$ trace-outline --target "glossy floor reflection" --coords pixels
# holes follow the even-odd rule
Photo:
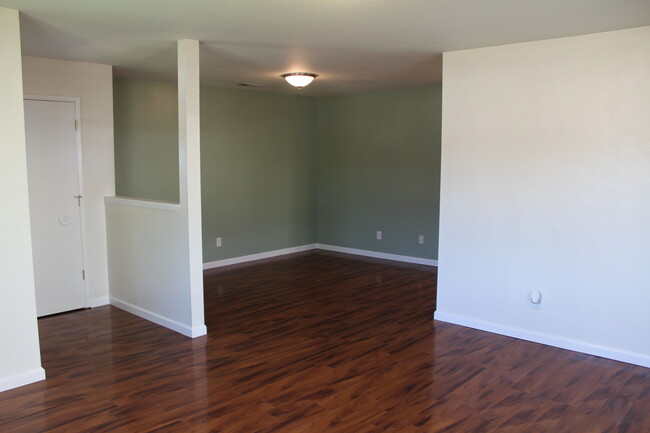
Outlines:
[[[392,264],[323,253],[311,253],[205,273],[207,337],[192,340],[109,306],[42,319],[39,323],[46,381],[0,394],[0,432],[149,432],[421,432],[650,432],[650,370],[434,321],[436,273],[432,268]]]

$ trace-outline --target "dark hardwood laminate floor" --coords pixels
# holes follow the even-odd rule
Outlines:
[[[434,321],[436,275],[432,268],[397,265],[324,253],[311,253],[205,273],[207,336],[192,340],[109,306],[39,320],[43,362],[49,379],[0,394],[0,432],[329,432],[333,433],[414,432],[650,432],[650,370],[634,366]]]

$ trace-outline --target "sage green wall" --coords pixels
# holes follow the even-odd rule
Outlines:
[[[440,168],[441,86],[409,90],[318,98],[317,153],[316,157],[317,177],[317,243],[437,260]],[[424,235],[425,244],[418,244],[418,235]],[[382,231],[382,240],[375,239],[377,230]]]
[[[115,151],[116,194],[120,196],[175,202],[179,202],[178,165],[178,118],[177,87],[173,83],[115,78],[113,87],[114,101],[114,129]]]
[[[209,87],[201,87],[201,134],[203,234],[204,262],[212,261],[314,243],[315,204],[313,163],[316,105],[314,98]],[[222,247],[217,248],[214,241],[217,236],[222,237]]]
[[[316,119],[316,102],[313,98],[201,86],[201,128],[203,255],[206,262],[314,243],[315,206],[313,160]],[[177,86],[173,83],[126,79],[114,79],[116,182],[117,195],[178,202],[178,149]],[[216,237],[222,237],[222,247],[216,247]]]
[[[318,242],[324,244],[433,259],[437,259],[440,142],[441,90],[439,86],[412,90],[318,98],[218,88],[203,86],[201,90],[201,124],[203,236],[204,263],[213,261]],[[177,93],[176,84],[117,78],[114,83],[116,185],[117,195],[178,202],[178,156]],[[375,240],[376,230],[383,231],[383,241]],[[215,247],[215,237],[222,237],[222,247]],[[417,243],[420,234],[425,236],[424,246]]]

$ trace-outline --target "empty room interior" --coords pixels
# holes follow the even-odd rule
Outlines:
[[[21,432],[497,432],[650,432],[650,0],[479,0],[217,1],[159,1],[0,0],[0,330],[0,432]]]

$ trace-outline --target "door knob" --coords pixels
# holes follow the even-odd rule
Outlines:
[[[58,219],[60,224],[64,226],[66,226],[70,224],[71,222],[71,217],[67,212],[63,212],[59,215]]]

